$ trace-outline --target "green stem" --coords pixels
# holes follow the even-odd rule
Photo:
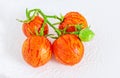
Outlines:
[[[50,37],[51,38],[56,39],[59,38],[53,35],[55,34],[47,34],[46,37]]]
[[[58,36],[62,35],[61,34],[61,31],[58,29],[47,20],[47,23],[54,29]]]
[[[46,22],[47,21],[44,21],[40,30],[40,36],[43,36],[44,34],[44,29]]]
[[[62,22],[57,22],[55,23],[51,24],[53,25],[57,25],[61,23]]]
[[[38,11],[38,9],[31,9],[33,10],[29,10],[29,16],[31,12]]]
[[[30,14],[27,8],[26,9],[26,16],[29,21],[30,19],[29,13]]]
[[[61,31],[55,27],[53,27],[55,26],[51,24],[48,20],[46,15],[39,9],[37,9],[38,11],[44,19],[45,22],[46,20],[46,24],[47,23],[54,29],[58,36],[62,35],[61,34]]]
[[[50,15],[46,15],[46,17],[50,18],[54,18],[59,20],[62,21],[62,19],[55,15],[51,16]]]
[[[79,31],[73,31],[75,32],[70,32],[70,34],[74,34],[79,35]]]

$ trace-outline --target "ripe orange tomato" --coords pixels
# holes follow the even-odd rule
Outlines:
[[[67,65],[72,65],[76,64],[82,59],[84,52],[84,47],[82,43],[76,35],[66,34],[67,35],[63,35],[59,37],[59,38],[55,40],[52,46],[53,52],[55,56],[56,59],[60,62]]]
[[[68,27],[66,31],[69,32],[71,32],[76,31],[75,26],[79,24],[80,24],[84,25],[80,28],[86,28],[88,25],[86,20],[85,17],[80,14],[81,13],[75,12],[68,12],[64,17],[64,18],[63,22],[60,23],[59,28],[60,29],[62,30],[63,29],[67,26]]]
[[[25,61],[29,64],[34,67],[37,67],[43,65],[49,61],[51,57],[51,51],[52,53],[51,45],[50,41],[46,38],[43,36],[30,36],[32,37],[28,37],[24,42],[22,48],[22,54]]]
[[[38,32],[39,32],[41,28],[44,21],[40,16],[35,16],[33,20],[28,23],[23,23],[23,27],[22,28],[24,33],[27,37],[36,35],[35,30],[35,26],[38,30]],[[44,27],[44,35],[48,34],[48,26],[47,23]]]

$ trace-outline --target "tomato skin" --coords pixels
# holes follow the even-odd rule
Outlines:
[[[62,35],[62,36],[55,40],[52,46],[53,52],[55,56],[56,59],[60,62],[67,65],[73,65],[78,63],[82,59],[84,52],[84,47],[82,43],[76,35],[66,34],[67,35]]]
[[[45,64],[50,60],[52,51],[51,45],[50,41],[46,38],[42,36],[41,37],[39,36],[30,36],[32,37],[28,37],[24,42],[22,48],[22,54],[25,61],[29,64],[34,67],[38,67],[44,65]]]
[[[75,29],[75,25],[82,24],[83,24],[82,28],[86,28],[88,25],[86,20],[85,17],[83,17],[80,13],[76,12],[68,12],[64,17],[64,19],[62,23],[60,23],[59,28],[60,29],[62,30],[63,29],[67,26],[68,26],[67,30],[65,31],[70,32],[77,31]]]
[[[23,32],[27,37],[36,35],[35,30],[35,26],[38,30],[39,33],[40,29],[41,28],[44,21],[41,17],[37,16],[35,16],[35,18],[31,21],[28,23],[23,23],[23,24],[22,28]],[[46,23],[44,30],[44,35],[48,34],[48,25]]]

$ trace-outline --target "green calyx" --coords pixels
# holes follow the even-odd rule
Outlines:
[[[82,29],[79,33],[79,37],[82,41],[86,42],[91,41],[94,37],[95,35],[93,31],[88,28],[84,28],[86,29]]]
[[[32,10],[28,10],[26,7],[26,20],[21,20],[17,19],[19,22],[28,23],[32,21],[35,17],[36,16],[38,15],[38,11],[33,9]]]

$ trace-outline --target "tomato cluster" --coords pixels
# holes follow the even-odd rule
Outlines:
[[[84,16],[77,12],[69,12],[64,16],[59,17],[55,15],[52,15],[54,16],[44,14],[40,9],[34,9],[30,10],[26,10],[26,15],[27,19],[24,21],[18,20],[24,23],[22,28],[23,32],[27,38],[24,42],[22,48],[22,54],[25,61],[29,64],[34,67],[38,67],[43,65],[47,63],[51,58],[52,54],[54,54],[55,58],[61,63],[68,65],[74,65],[80,62],[84,54],[84,46],[82,42],[82,41],[86,41],[85,42],[92,40],[90,39],[93,39],[94,35],[93,31],[89,28],[86,20]],[[49,30],[49,26],[53,28],[57,34],[57,36],[52,35],[54,34],[49,34],[48,32]],[[48,18],[52,18],[60,21],[61,22],[57,23],[52,24],[48,19]],[[47,37],[50,37],[55,39],[55,40],[51,45],[50,39],[49,41]],[[53,25],[59,24],[57,25],[59,26],[58,28]],[[34,15],[31,15],[32,14]]]

